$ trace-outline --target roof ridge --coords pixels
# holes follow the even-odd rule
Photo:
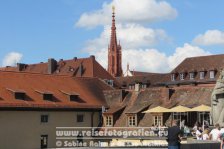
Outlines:
[[[208,54],[210,55],[205,55],[197,56],[187,57],[186,59],[198,58],[205,57],[219,56],[224,56],[224,54]]]

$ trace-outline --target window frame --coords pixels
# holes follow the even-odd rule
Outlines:
[[[131,127],[136,127],[137,125],[137,116],[135,115],[129,115],[128,118],[128,126]]]
[[[180,76],[180,80],[184,80],[185,78],[185,73],[181,73],[179,74]]]
[[[175,74],[171,74],[171,81],[175,81],[176,77],[175,78]]]
[[[84,114],[77,114],[76,117],[76,121],[77,123],[81,123],[84,122]]]
[[[203,79],[205,79],[205,71],[200,71],[199,73],[201,81]]]
[[[162,126],[163,124],[163,116],[161,115],[154,115],[153,118],[153,122],[155,126],[157,125],[158,126]]]
[[[214,79],[215,77],[215,71],[214,70],[210,70],[209,73],[209,75],[210,79]]]
[[[106,115],[105,118],[105,124],[108,128],[109,127],[113,126],[113,116],[111,115]]]
[[[41,135],[40,139],[41,137],[41,144],[40,145],[41,149],[49,147],[48,146],[48,135]]]
[[[47,114],[41,114],[41,123],[48,123],[49,121],[49,115]]]
[[[194,80],[195,78],[195,73],[194,72],[190,72],[189,75],[190,80]]]

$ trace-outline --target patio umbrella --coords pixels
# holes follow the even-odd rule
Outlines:
[[[191,109],[190,108],[179,105],[180,106],[175,107],[170,109],[170,112],[181,112],[179,113],[184,112],[190,112]]]
[[[165,108],[160,106],[156,106],[158,107],[155,107],[151,109],[141,112],[143,113],[161,113],[170,112],[170,109]]]
[[[204,104],[201,105],[193,108],[189,111],[203,112],[207,112],[211,111],[211,107],[210,106],[202,105]]]
[[[170,112],[175,112],[179,113],[188,112],[191,110],[190,108],[179,105],[180,106],[175,107],[170,109]],[[180,117],[180,124],[181,122],[181,115]],[[181,127],[181,126],[180,125],[180,127]]]
[[[197,112],[210,112],[211,111],[211,107],[209,106],[203,105],[202,103],[202,105],[195,107],[190,110],[190,111],[194,112],[193,111]],[[204,121],[204,113],[203,114],[203,131],[204,129],[204,124],[205,126]]]

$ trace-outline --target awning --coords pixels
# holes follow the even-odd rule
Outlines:
[[[195,107],[190,110],[190,111],[203,112],[207,112],[211,111],[211,107],[209,106],[204,105],[200,105],[200,106]]]
[[[190,112],[191,109],[190,108],[179,105],[180,106],[177,106],[168,110],[170,110],[170,112]]]
[[[156,107],[142,112],[143,113],[161,113],[170,112],[170,109],[169,109],[159,106]]]

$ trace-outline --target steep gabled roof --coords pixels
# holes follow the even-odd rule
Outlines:
[[[100,64],[96,61],[94,56],[90,56],[89,58],[76,58],[69,60],[60,60],[57,62],[56,60],[56,67],[54,71],[50,74],[64,75],[67,75],[75,77],[97,77],[103,79],[114,80],[115,83],[113,84],[118,87],[119,85],[115,78],[110,75]],[[8,67],[0,68],[0,70],[5,71],[10,71],[29,72],[40,73],[47,74],[49,73],[48,70],[49,65],[48,67],[49,62],[44,62],[46,63],[30,64],[22,64],[24,65],[20,71],[17,65],[17,67]],[[82,69],[81,72],[81,76],[79,70]]]

